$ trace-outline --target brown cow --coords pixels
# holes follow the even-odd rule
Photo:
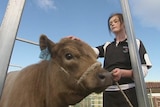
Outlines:
[[[0,107],[68,107],[68,105],[73,105],[79,102],[84,98],[93,92],[99,93],[103,91],[106,87],[112,84],[112,79],[111,74],[102,68],[101,69],[101,64],[97,61],[97,57],[95,53],[91,47],[85,43],[81,41],[76,40],[72,40],[68,38],[64,38],[58,43],[54,43],[50,40],[43,34],[40,38],[40,46],[42,50],[47,48],[51,54],[50,60],[44,60],[36,64],[33,64],[23,69],[19,73],[18,71],[14,72],[10,72],[7,77],[2,95],[0,103]]]

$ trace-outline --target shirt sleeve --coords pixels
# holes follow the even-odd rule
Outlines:
[[[104,47],[103,49],[104,45],[102,45],[95,48],[99,50],[97,50],[98,52],[98,57],[104,57]]]
[[[146,65],[148,69],[152,67],[152,65],[148,55],[144,46],[142,42],[142,41],[139,40],[139,52],[141,63]]]
[[[98,56],[99,57],[104,57],[105,54],[107,50],[106,51],[108,44],[109,46],[110,42],[106,42],[106,43],[100,46],[96,47],[97,48],[99,52],[97,53],[99,53]]]
[[[148,70],[147,66],[142,64],[142,66],[143,76],[146,77],[148,73]]]

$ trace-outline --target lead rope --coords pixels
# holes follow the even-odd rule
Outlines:
[[[115,82],[118,87],[123,95],[130,106],[130,107],[134,107],[133,106],[128,98],[124,92],[120,87],[119,83],[117,82]]]

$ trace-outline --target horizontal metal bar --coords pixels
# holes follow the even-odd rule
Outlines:
[[[24,68],[22,66],[13,64],[8,65],[12,67]]]
[[[22,38],[16,37],[16,40],[24,42],[35,45],[39,46],[39,43],[38,43],[28,40]]]

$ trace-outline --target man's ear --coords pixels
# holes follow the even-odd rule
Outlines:
[[[48,48],[48,49],[51,54],[51,49],[55,44],[55,43],[48,39],[49,38],[45,35],[43,34],[40,36],[39,43],[41,51]]]

